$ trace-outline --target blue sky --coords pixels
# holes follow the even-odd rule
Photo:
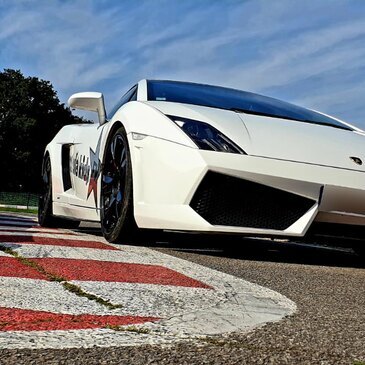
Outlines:
[[[222,85],[261,93],[279,98],[328,113],[365,128],[365,1],[361,0],[264,0],[240,1],[220,0],[151,0],[147,1],[75,0],[0,0],[0,69],[9,68],[20,69],[26,75],[37,76],[51,81],[57,91],[61,101],[65,102],[70,94],[81,91],[103,91],[109,109],[130,85],[143,78],[158,78],[184,80]]]

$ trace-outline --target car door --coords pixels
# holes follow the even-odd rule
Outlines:
[[[73,192],[69,199],[69,204],[87,208],[96,209],[98,206],[98,187],[100,184],[99,180],[101,169],[101,161],[102,159],[100,147],[104,128],[105,125],[101,126],[98,124],[87,124],[79,126],[74,135],[74,142],[70,149],[70,173]]]

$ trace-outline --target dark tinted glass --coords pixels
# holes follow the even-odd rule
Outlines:
[[[348,130],[352,130],[351,128],[339,122],[334,119],[313,111],[276,99],[253,93],[220,87],[190,83],[169,81],[148,81],[148,100],[177,102],[230,110],[247,113],[294,120],[318,124],[331,126]]]
[[[137,87],[135,87],[135,89],[132,95],[128,101],[136,101],[137,99]]]
[[[110,120],[119,108],[123,105],[130,101],[137,100],[137,85],[135,85],[123,95],[116,105],[115,105],[107,116],[107,119]]]

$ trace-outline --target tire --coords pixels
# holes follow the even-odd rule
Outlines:
[[[38,208],[38,221],[41,227],[50,227],[53,225],[52,208],[52,194],[51,171],[51,167],[49,155],[47,154],[43,161],[42,170],[42,184],[41,193],[39,197]]]
[[[103,162],[100,199],[101,215],[101,227],[104,238],[111,243],[136,243],[140,237],[141,232],[138,228],[135,222],[133,212],[133,194],[132,171],[130,151],[126,134],[124,127],[120,127],[109,136],[104,153]]]
[[[76,228],[80,225],[80,221],[76,220],[69,220],[56,217],[53,216],[52,207],[52,183],[51,164],[49,155],[47,154],[43,161],[42,172],[42,186],[41,193],[39,197],[38,208],[38,222],[41,227],[64,228]]]

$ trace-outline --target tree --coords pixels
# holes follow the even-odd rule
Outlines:
[[[0,75],[0,169],[1,173],[0,186],[0,191],[17,191],[22,190],[30,192],[39,192],[42,158],[45,147],[62,127],[68,124],[84,122],[85,121],[72,115],[70,109],[61,104],[54,89],[50,82],[33,77],[26,77],[18,70],[5,69]]]

